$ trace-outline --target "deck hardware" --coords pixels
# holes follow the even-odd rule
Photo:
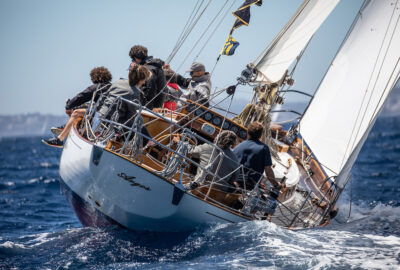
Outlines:
[[[101,159],[103,152],[103,148],[100,147],[96,145],[93,145],[92,156],[92,160],[93,164],[97,166],[99,163]]]
[[[172,204],[175,205],[179,205],[180,202],[185,192],[185,189],[183,185],[178,182],[178,183],[175,184],[172,199]]]
[[[174,205],[178,205],[180,202],[185,192],[185,188],[183,185],[182,181],[184,170],[187,164],[185,163],[187,162],[182,162],[181,167],[181,169],[179,181],[175,184],[174,189],[172,200],[172,204]]]

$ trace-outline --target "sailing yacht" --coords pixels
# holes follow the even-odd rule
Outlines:
[[[231,119],[215,110],[217,104],[212,104],[208,107],[189,100],[180,112],[166,110],[152,111],[141,105],[122,98],[116,99],[109,109],[109,114],[99,118],[96,112],[99,101],[91,103],[83,119],[76,122],[65,143],[60,162],[60,177],[66,196],[84,226],[104,226],[115,224],[137,231],[189,231],[208,223],[234,223],[255,220],[264,220],[289,229],[309,228],[327,225],[337,212],[336,203],[350,177],[350,171],[386,99],[400,77],[400,31],[398,27],[400,16],[400,2],[393,0],[366,0],[306,110],[287,131],[271,121],[274,108],[284,102],[284,96],[294,81],[289,67],[301,56],[312,37],[337,4],[338,0],[305,0],[268,47],[243,71],[236,84],[216,92],[224,100],[233,100],[237,85],[254,85],[254,95],[252,101],[244,107],[242,113]],[[275,176],[286,184],[280,191],[268,185],[265,190],[259,188],[260,180],[253,190],[239,189],[231,194],[218,188],[225,177],[221,177],[208,166],[201,166],[197,160],[187,155],[189,147],[207,143],[222,157],[223,152],[213,141],[223,130],[231,130],[237,134],[239,142],[247,138],[247,124],[254,121],[261,122],[266,128],[261,140],[270,146]],[[130,125],[117,122],[117,108],[122,103],[129,103],[137,108],[136,116]],[[194,172],[199,167],[205,176],[196,188],[188,188],[195,178]],[[143,139],[151,140],[155,146],[143,147]],[[172,144],[172,136],[180,136],[180,143]],[[147,128],[151,137],[141,133],[143,127]],[[243,170],[243,166],[238,166],[237,171]]]

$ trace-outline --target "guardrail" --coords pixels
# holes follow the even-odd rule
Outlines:
[[[188,165],[193,165],[203,170],[202,184],[198,187],[207,188],[206,193],[196,189],[205,199],[237,213],[257,219],[263,219],[280,218],[279,214],[275,214],[269,215],[261,212],[268,207],[264,194],[258,188],[262,178],[259,179],[255,189],[251,191],[244,189],[237,190],[242,198],[243,207],[239,209],[234,208],[228,205],[224,204],[210,196],[211,190],[217,185],[221,185],[221,183],[228,175],[222,177],[218,175],[218,170],[223,162],[223,157],[228,158],[224,153],[217,145],[192,131],[187,123],[184,125],[180,125],[168,117],[148,109],[140,104],[120,97],[114,99],[107,109],[106,113],[102,116],[98,112],[101,96],[96,103],[92,101],[81,123],[81,135],[86,137],[89,141],[102,147],[106,147],[107,142],[118,139],[122,145],[119,149],[113,149],[120,155],[122,155],[140,164],[142,161],[140,157],[144,155],[153,160],[155,159],[145,152],[143,140],[151,141],[158,147],[169,153],[168,158],[165,163],[155,160],[162,166],[162,170],[156,172],[162,177],[174,183],[182,185],[184,180],[188,183],[192,182],[194,177],[185,172],[184,168]],[[143,132],[143,128],[145,124],[141,115],[144,112],[151,115],[156,119],[163,121],[176,131],[180,131],[181,140],[176,146],[176,148],[169,144],[164,144],[156,139]],[[190,141],[197,143],[200,142],[208,144],[212,146],[213,152],[217,151],[215,156],[219,159],[218,164],[213,164],[217,169],[213,171],[210,163],[205,167],[187,156],[190,146]],[[298,220],[303,223],[306,228],[309,224],[300,218],[300,214],[305,209],[307,201],[310,199],[311,193],[309,193],[305,199],[303,204],[298,211],[294,211],[278,201],[277,204],[288,211],[292,217],[285,224],[286,227],[290,227]],[[122,123],[118,121],[120,116],[118,109],[124,103],[128,103],[136,109],[128,119]],[[236,170],[244,170],[241,164]],[[326,192],[323,199],[324,201],[327,193]],[[256,202],[252,206],[250,202]],[[191,192],[189,188],[186,192]],[[266,190],[267,193],[272,190]]]

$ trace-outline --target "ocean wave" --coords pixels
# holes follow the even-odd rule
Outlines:
[[[34,184],[42,182],[46,184],[58,182],[58,179],[54,178],[47,178],[45,177],[41,176],[37,178],[33,178],[27,181],[26,183],[29,184]]]
[[[44,233],[19,237],[18,243],[7,241],[0,245],[0,250],[6,249],[9,255],[15,259],[29,252],[35,255],[37,260],[46,262],[46,267],[53,268],[61,267],[80,268],[113,269],[137,267],[143,268],[160,269],[168,268],[175,269],[186,268],[189,264],[191,269],[202,269],[212,267],[222,269],[234,267],[243,268],[269,268],[312,269],[347,268],[374,269],[395,269],[398,263],[396,259],[399,255],[400,247],[400,237],[392,235],[387,236],[342,230],[333,227],[296,231],[290,231],[264,221],[255,221],[236,224],[219,224],[201,228],[194,232],[187,235],[180,234],[136,233],[120,229],[105,230],[96,228],[86,228],[72,229],[51,233]],[[24,262],[29,264],[29,258],[24,257]]]
[[[235,224],[219,224],[202,227],[191,233],[137,233],[114,227],[106,229],[92,228],[82,228],[67,201],[58,191],[58,152],[41,145],[39,140],[19,140],[10,155],[3,155],[0,164],[0,182],[2,218],[0,224],[0,267],[27,269],[122,269],[126,268],[159,269],[225,269],[229,268],[252,269],[398,269],[400,254],[400,201],[397,196],[400,191],[397,173],[400,168],[398,150],[400,146],[398,127],[400,118],[392,119],[379,119],[362,151],[353,171],[353,193],[351,197],[349,184],[338,202],[339,215],[326,227],[294,231],[288,230],[267,222],[258,221]],[[10,148],[11,142],[2,142],[2,148]]]
[[[14,255],[21,254],[25,253],[28,249],[25,245],[17,243],[15,243],[11,241],[7,241],[3,243],[0,243],[0,256],[3,255]]]
[[[0,183],[0,190],[3,189],[16,189],[25,187],[29,187],[42,183],[47,185],[55,183],[58,183],[58,178],[41,176],[33,178],[23,181],[5,181]]]

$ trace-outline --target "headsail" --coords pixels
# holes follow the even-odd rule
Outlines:
[[[340,0],[305,0],[278,35],[259,57],[253,62],[258,70],[264,76],[260,76],[255,80],[270,83],[278,82],[284,75],[286,71],[300,53],[306,46],[313,35],[331,12],[339,1]]]
[[[299,131],[315,156],[324,167],[329,176],[339,175],[336,181],[342,187],[357,156],[384,102],[398,80],[400,72],[400,0],[373,0],[365,2],[348,35],[321,83],[313,100],[299,124]]]

